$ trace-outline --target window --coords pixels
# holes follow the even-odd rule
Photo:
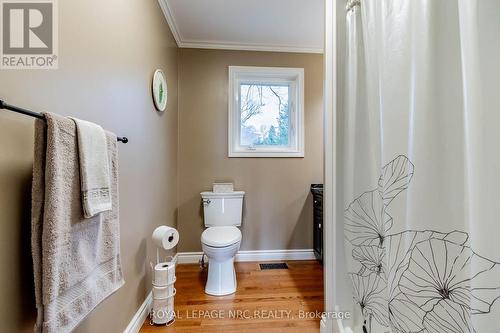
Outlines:
[[[229,66],[229,100],[228,157],[304,157],[303,101],[304,71],[300,68],[243,67],[236,66]]]

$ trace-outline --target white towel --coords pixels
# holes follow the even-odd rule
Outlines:
[[[110,172],[108,156],[106,134],[102,127],[93,123],[75,118],[70,118],[75,121],[77,130],[78,149],[79,155],[80,175],[82,204],[84,217],[89,218],[98,214],[112,209],[112,202],[110,192]]]

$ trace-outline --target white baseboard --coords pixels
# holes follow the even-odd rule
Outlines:
[[[235,261],[237,262],[260,261],[289,260],[315,260],[314,251],[311,249],[296,249],[294,250],[264,250],[244,251],[240,251],[236,254]],[[203,253],[201,252],[179,252],[177,255],[177,262],[180,264],[198,263]]]
[[[239,251],[236,256],[235,261],[239,262],[252,261],[280,260],[315,260],[314,251],[311,249],[295,249],[293,250],[267,250],[245,251]]]
[[[152,304],[152,292],[150,292],[132,319],[129,324],[124,331],[124,333],[138,333],[144,322],[148,316],[151,310]]]
[[[202,254],[202,252],[178,252],[177,255],[177,264],[189,264],[198,263],[201,258]]]

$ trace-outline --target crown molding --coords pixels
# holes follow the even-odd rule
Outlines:
[[[184,39],[181,34],[170,7],[167,0],[158,0],[160,6],[172,33],[173,36],[179,48],[210,49],[230,50],[253,51],[278,52],[301,53],[313,53],[322,54],[325,50],[322,48],[314,48],[297,45],[277,45],[246,43],[238,43],[218,41],[205,41]]]
[[[319,48],[314,48],[290,45],[271,45],[261,44],[239,43],[224,42],[210,41],[194,41],[186,40],[177,45],[181,48],[215,49],[228,50],[255,51],[278,52],[305,53],[323,53],[323,49]]]
[[[170,8],[168,4],[168,0],[158,0],[158,2],[163,13],[168,24],[172,34],[176,42],[179,47],[182,42],[182,40],[174,18],[171,13],[172,13]]]

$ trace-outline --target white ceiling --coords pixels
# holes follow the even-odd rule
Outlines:
[[[160,4],[174,36],[179,47],[188,48],[205,48],[267,51],[323,53],[324,19],[324,0],[159,0]]]

